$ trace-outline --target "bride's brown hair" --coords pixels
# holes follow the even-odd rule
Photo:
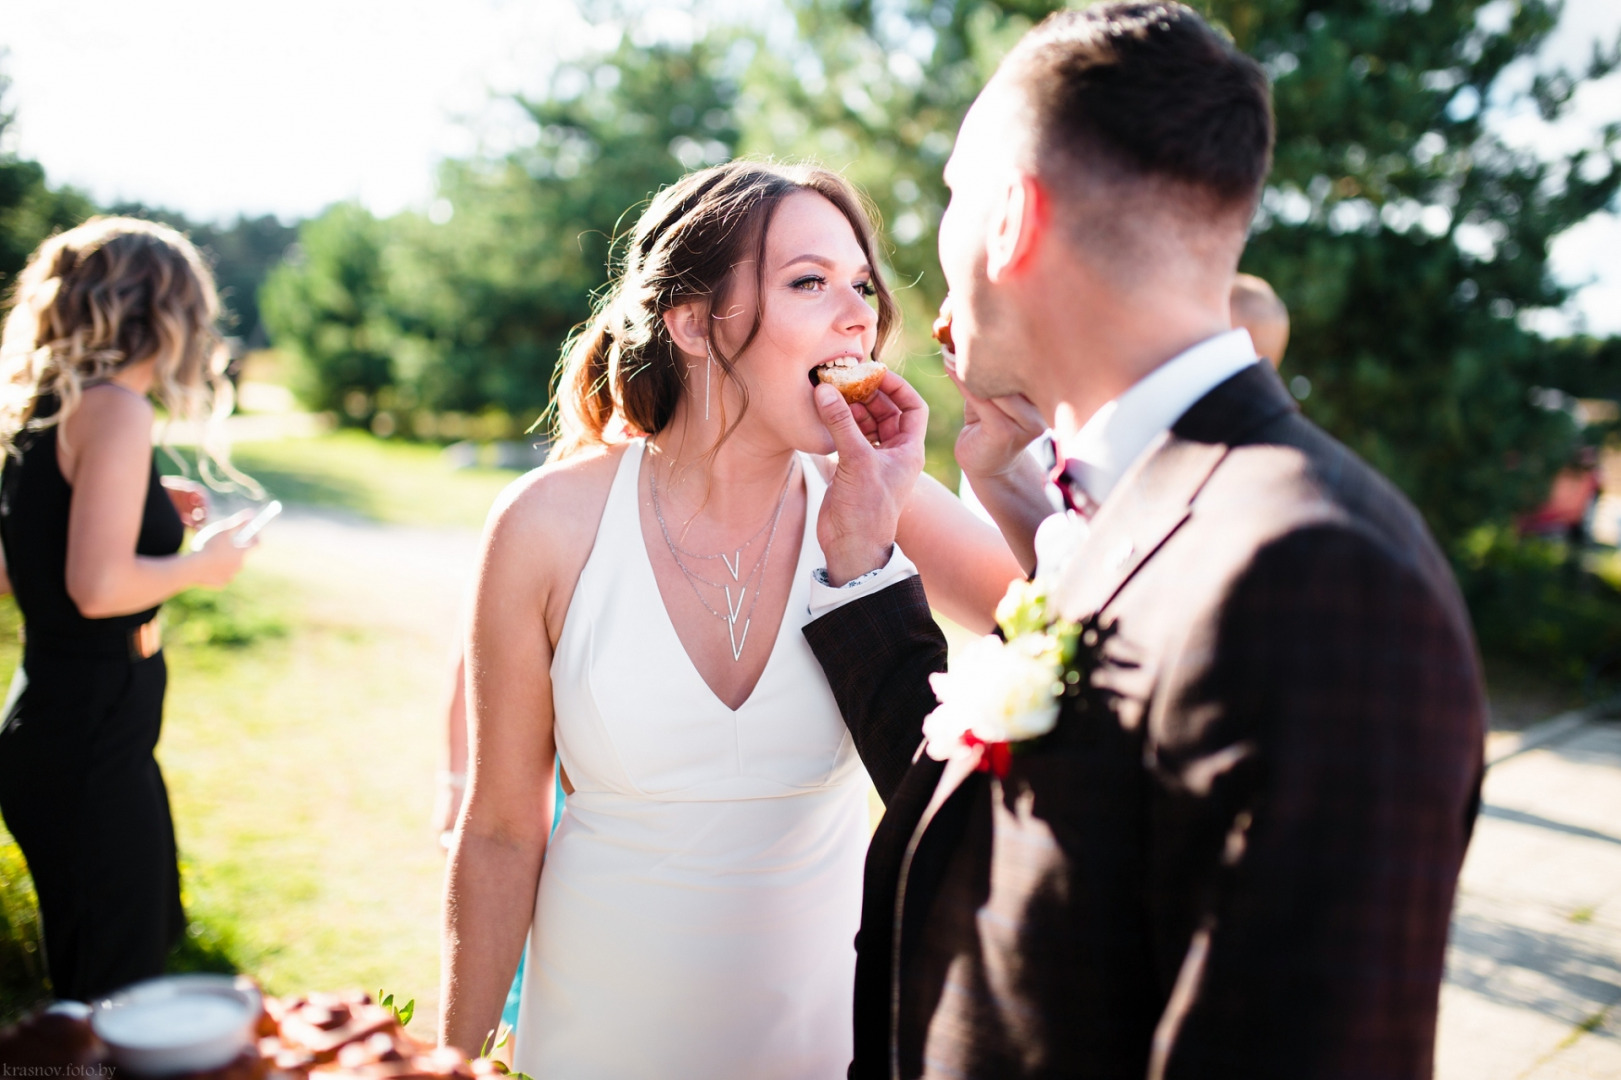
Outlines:
[[[549,458],[552,462],[609,442],[615,421],[630,431],[656,435],[670,422],[686,384],[687,364],[668,333],[662,316],[667,310],[695,300],[708,302],[711,312],[723,306],[736,268],[752,260],[757,281],[762,277],[767,233],[776,210],[787,196],[806,190],[823,196],[846,217],[872,270],[878,317],[874,357],[878,357],[898,324],[898,311],[875,258],[874,214],[864,196],[845,178],[818,166],[736,161],[689,174],[657,194],[635,225],[611,284],[601,296],[594,315],[568,342],[554,392],[556,430]],[[735,378],[734,359],[711,340],[714,358],[723,382]],[[757,306],[739,353],[747,349],[759,332],[762,314]],[[729,434],[741,419],[742,411],[723,428]],[[741,385],[744,411],[748,406],[747,388]]]

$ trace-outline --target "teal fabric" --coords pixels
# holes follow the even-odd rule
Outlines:
[[[511,1027],[515,1027],[518,1019],[521,992],[527,957],[527,946],[520,955],[520,961],[512,984],[508,993],[502,1014],[502,1021]],[[556,830],[566,798],[561,782],[561,773],[558,769],[555,784],[555,808],[552,831]]]

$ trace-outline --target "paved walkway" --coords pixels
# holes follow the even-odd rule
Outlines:
[[[1621,722],[1573,713],[1491,745],[1496,762],[1487,773],[1484,805],[1464,869],[1455,913],[1437,1047],[1436,1080],[1595,1080],[1621,1077]]]

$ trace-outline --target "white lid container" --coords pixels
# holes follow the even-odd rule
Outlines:
[[[261,1011],[261,995],[249,978],[224,975],[191,974],[165,976],[137,983],[95,1004],[91,1022],[95,1034],[107,1045],[115,1061],[133,1073],[154,1077],[218,1068],[232,1061],[253,1042],[255,1022]]]

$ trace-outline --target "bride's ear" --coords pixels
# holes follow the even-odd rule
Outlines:
[[[673,343],[683,354],[701,359],[707,355],[709,329],[708,304],[700,301],[692,301],[674,307],[664,312],[662,318]]]

